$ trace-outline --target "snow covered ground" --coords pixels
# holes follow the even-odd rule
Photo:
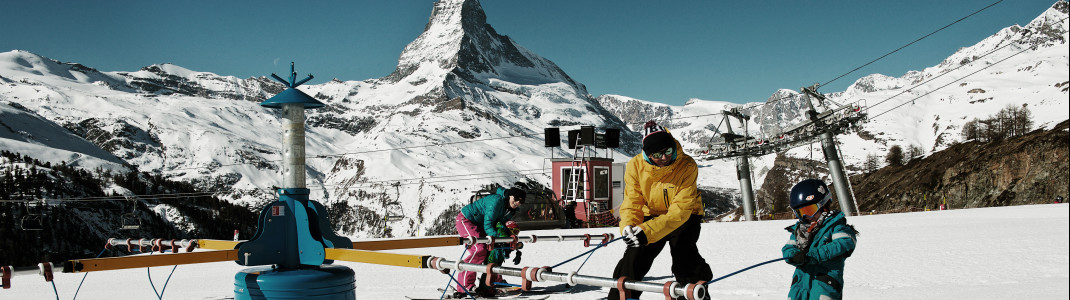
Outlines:
[[[1070,299],[1070,234],[1070,204],[1046,204],[1024,206],[970,209],[849,217],[848,221],[859,229],[858,248],[847,262],[845,292],[847,299]],[[780,248],[789,236],[783,229],[790,220],[704,224],[700,249],[717,277],[780,256]],[[435,270],[406,268],[357,263],[337,262],[355,269],[358,299],[404,299],[404,295],[439,296],[435,289],[445,286],[448,278]],[[164,294],[164,299],[224,299],[233,297],[233,275],[245,267],[229,262],[178,266]],[[713,299],[781,299],[786,297],[792,269],[788,264],[778,262],[755,268],[712,284],[710,290]],[[89,273],[78,295],[78,299],[156,299],[145,269]],[[553,265],[586,251],[580,242],[542,242],[525,245],[522,266]],[[55,297],[52,286],[37,276],[14,277],[11,289],[0,290],[1,299],[50,299]],[[608,277],[626,245],[617,242],[595,252],[579,274]],[[56,274],[55,282],[60,299],[71,299],[84,274]],[[594,299],[603,297],[607,289],[579,286],[570,294],[553,295],[550,299]],[[393,252],[437,255],[453,260],[461,254],[461,246],[403,250]],[[662,282],[671,279],[667,250],[660,257],[646,279]],[[530,231],[521,234],[598,234],[616,229]],[[173,267],[157,267],[150,270],[156,287],[160,288]],[[557,268],[557,272],[575,270],[583,262],[579,259]],[[665,299],[661,296],[646,293],[641,299]],[[519,282],[518,278],[506,278],[512,282]]]

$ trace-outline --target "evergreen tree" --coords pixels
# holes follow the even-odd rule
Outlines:
[[[885,162],[890,166],[894,166],[903,165],[904,158],[904,154],[902,148],[898,145],[894,145],[889,148],[888,152],[885,158]]]

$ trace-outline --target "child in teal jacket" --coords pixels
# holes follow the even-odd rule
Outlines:
[[[789,299],[842,299],[844,278],[843,274],[845,261],[855,249],[857,232],[853,226],[847,224],[845,215],[841,212],[830,210],[831,196],[827,187],[821,180],[807,179],[792,187],[790,205],[799,222],[786,228],[791,234],[788,243],[782,247],[782,254],[788,263],[796,267],[789,292]]]

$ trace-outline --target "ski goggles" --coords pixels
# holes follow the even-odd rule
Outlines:
[[[820,211],[820,206],[816,203],[808,205],[799,208],[791,209],[797,219],[808,219],[816,215]]]
[[[672,155],[673,153],[673,146],[659,152],[652,153],[648,153],[648,156],[653,159],[660,159],[664,157],[668,157]]]

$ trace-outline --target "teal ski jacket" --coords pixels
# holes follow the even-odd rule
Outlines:
[[[494,194],[491,194],[463,207],[461,211],[465,218],[477,225],[482,224],[483,234],[498,234],[495,225],[499,222],[505,222],[512,219],[514,211],[509,206],[508,200],[505,196],[505,188],[498,188]]]
[[[796,266],[789,292],[789,299],[801,300],[814,299],[842,299],[843,275],[845,260],[855,250],[857,232],[852,226],[847,224],[843,213],[837,211],[826,218],[817,232],[813,233],[808,251],[806,255],[808,259],[805,263]],[[792,233],[788,242],[782,249],[783,257],[789,259],[801,251],[796,242],[795,230],[800,225],[797,223],[784,229]]]

